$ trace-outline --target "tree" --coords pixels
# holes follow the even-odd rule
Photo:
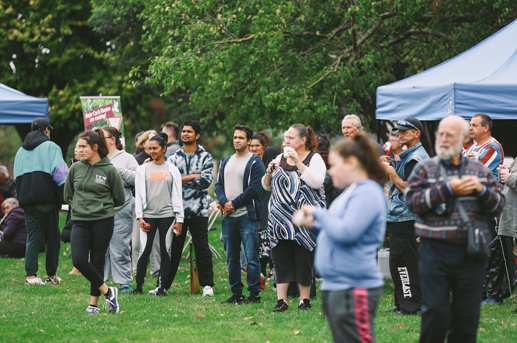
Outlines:
[[[283,0],[179,0],[172,2],[164,0],[131,1],[142,8],[139,18],[143,21],[144,40],[152,46],[153,57],[147,67],[135,68],[131,75],[140,75],[149,84],[163,86],[163,95],[171,96],[181,90],[187,93],[190,106],[206,114],[204,120],[222,119],[215,122],[220,128],[227,128],[238,122],[251,124],[255,127],[273,127],[285,129],[288,125],[298,122],[337,131],[344,112],[362,114],[369,123],[371,130],[375,128],[374,114],[376,88],[430,68],[464,51],[495,32],[517,17],[517,2],[498,0],[473,1],[459,0],[423,0],[419,1],[393,0],[374,1],[370,0],[287,1]]]
[[[105,31],[101,34],[94,32],[88,20],[92,14],[92,5],[89,0],[67,1],[60,0],[49,2],[38,0],[23,1],[17,0],[2,0],[0,4],[0,69],[0,82],[33,96],[48,97],[49,101],[50,121],[54,128],[51,138],[62,147],[64,155],[70,142],[84,128],[79,95],[121,95],[126,125],[130,125],[134,121],[147,118],[143,114],[150,111],[148,104],[149,87],[141,87],[130,82],[129,73],[132,64],[124,64],[121,55],[128,61],[127,55],[133,53],[130,40],[126,45],[118,47],[109,40],[116,37],[116,32]],[[29,130],[29,127],[17,125],[22,139]],[[142,58],[140,53],[135,59]],[[144,57],[143,62],[149,57]]]

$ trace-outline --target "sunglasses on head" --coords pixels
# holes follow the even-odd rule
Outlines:
[[[400,120],[399,122],[398,120],[398,125],[401,126],[409,126],[414,129],[418,131],[420,131],[420,129],[418,128],[413,124],[409,122],[404,120]]]

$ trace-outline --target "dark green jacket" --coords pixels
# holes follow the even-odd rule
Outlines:
[[[94,221],[114,217],[115,215],[114,207],[124,204],[125,196],[123,181],[115,168],[111,163],[108,157],[105,157],[93,165],[83,159],[78,163],[74,163],[71,167],[65,183],[64,196],[65,201],[70,204],[72,211],[71,220],[88,221]]]

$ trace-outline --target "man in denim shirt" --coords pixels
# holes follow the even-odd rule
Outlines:
[[[395,308],[388,311],[402,315],[415,314],[420,311],[422,296],[418,265],[417,246],[414,225],[416,216],[406,208],[404,192],[407,180],[416,164],[430,157],[427,153],[420,142],[423,127],[420,121],[412,116],[398,122],[400,144],[407,146],[407,151],[399,153],[400,160],[393,163],[389,157],[385,157],[385,169],[392,183],[389,193],[388,205],[387,228],[390,236],[390,256],[389,260],[390,270],[394,282],[395,302]]]

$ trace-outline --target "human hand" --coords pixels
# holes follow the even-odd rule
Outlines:
[[[462,179],[456,178],[449,181],[449,183],[455,195],[466,195],[471,194],[475,191],[480,192],[483,190],[483,186],[479,180],[477,176],[464,176]]]
[[[478,152],[472,152],[467,155],[467,158],[471,159],[469,160],[478,161],[479,159],[480,153]]]
[[[148,232],[150,230],[150,226],[149,224],[145,222],[143,218],[140,218],[138,219],[140,224],[141,229],[145,232]]]
[[[151,158],[147,158],[143,163],[144,164],[150,163],[151,162]]]
[[[284,151],[284,153],[287,153],[288,157],[289,158],[296,164],[298,164],[300,162],[299,157],[296,151],[297,150],[292,149],[288,149],[290,150]]]
[[[500,167],[499,170],[500,179],[501,183],[506,183],[510,174],[510,172],[508,168],[504,168]]]
[[[225,216],[226,216],[236,211],[235,210],[235,209],[232,202],[230,201],[229,201],[224,204],[223,212]]]
[[[172,231],[176,230],[176,236],[180,236],[182,232],[182,223],[176,223],[173,228]]]
[[[316,207],[308,205],[304,205],[301,209],[293,214],[293,220],[294,224],[310,229],[314,226],[314,219],[312,215],[312,214]]]
[[[268,166],[266,171],[268,175],[272,175],[272,174],[278,167],[279,163],[274,161],[271,161]]]

